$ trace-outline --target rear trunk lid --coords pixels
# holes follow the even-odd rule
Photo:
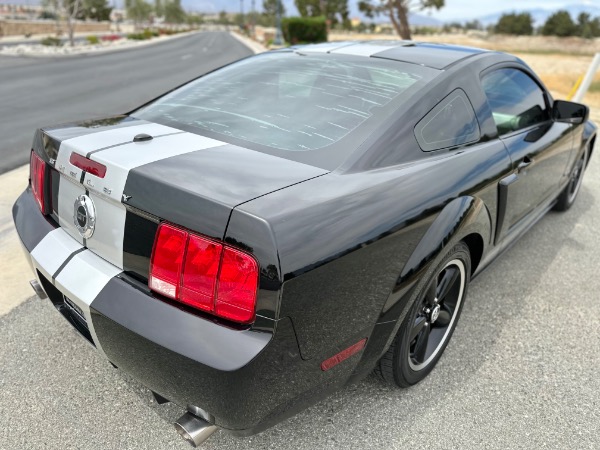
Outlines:
[[[53,201],[53,215],[63,229],[84,246],[119,268],[127,271],[127,255],[133,253],[143,256],[138,274],[143,276],[154,238],[150,224],[162,219],[217,239],[223,239],[232,208],[268,193],[328,173],[323,169],[247,149],[169,127],[143,121],[136,121],[128,125],[83,131],[78,137],[72,125],[67,133],[59,128],[39,132],[44,143],[52,142],[57,150],[55,158],[49,158],[55,170],[52,177]],[[78,213],[77,199],[84,194],[93,202],[93,211],[83,215],[94,215],[95,223],[92,236],[86,237],[76,225]],[[70,164],[73,152],[105,166],[106,174],[102,178]],[[144,133],[150,137],[134,143],[134,138]],[[61,135],[69,138],[61,140]]]

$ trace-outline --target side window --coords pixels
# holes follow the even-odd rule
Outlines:
[[[478,141],[480,137],[479,125],[472,106],[464,91],[456,89],[431,110],[416,126],[414,132],[419,145],[423,151],[431,151],[465,144]]]
[[[517,69],[507,68],[494,71],[485,75],[482,79],[482,85],[490,106],[497,128],[500,135],[520,130],[549,120],[550,116],[543,91],[535,81],[527,74]]]

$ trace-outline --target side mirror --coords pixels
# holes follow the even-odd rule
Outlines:
[[[552,119],[557,122],[576,124],[581,124],[587,121],[589,117],[589,108],[585,105],[568,101],[559,100],[555,100],[552,109]]]

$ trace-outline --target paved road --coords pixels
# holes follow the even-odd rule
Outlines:
[[[371,377],[338,393],[265,433],[239,440],[218,432],[202,447],[206,449],[449,449],[600,449],[600,333],[599,294],[600,241],[597,234],[600,221],[600,152],[592,161],[577,202],[567,214],[550,213],[472,284],[458,328],[441,362],[424,383],[407,390],[396,390]],[[0,449],[189,449],[171,427],[181,410],[171,405],[160,406],[152,401],[150,392],[109,365],[72,330],[47,301],[31,299],[0,319]]]
[[[176,86],[224,64],[252,54],[249,49],[225,32],[206,32],[136,49],[86,56],[78,56],[49,59],[0,56],[0,174],[27,162],[34,130],[38,127],[74,120],[97,117],[126,112]]]

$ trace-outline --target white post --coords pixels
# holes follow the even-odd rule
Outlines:
[[[579,103],[581,103],[584,97],[592,83],[595,75],[600,65],[600,53],[597,53],[594,58],[579,88],[573,98],[572,101]]]

